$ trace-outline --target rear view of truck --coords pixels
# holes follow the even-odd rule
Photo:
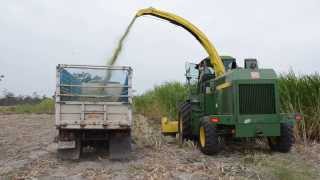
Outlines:
[[[57,72],[56,99],[56,108],[55,123],[58,130],[58,156],[62,159],[78,159],[82,151],[82,147],[93,145],[103,147],[108,151],[111,159],[125,159],[131,150],[131,139],[132,107],[132,89],[131,85],[132,77],[132,68],[123,66],[99,66],[77,65],[57,65]]]

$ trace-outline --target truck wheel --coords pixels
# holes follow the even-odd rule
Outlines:
[[[125,130],[121,131],[122,130],[118,131],[110,132],[109,141],[109,156],[111,160],[126,160],[130,159],[131,155],[132,148],[131,143],[131,134],[130,130]]]
[[[179,139],[181,143],[186,139],[191,139],[193,138],[192,134],[191,123],[191,111],[192,113],[191,105],[189,102],[185,102],[180,106],[179,113]]]
[[[216,130],[215,126],[206,121],[203,121],[200,126],[199,133],[199,139],[200,149],[203,153],[207,155],[211,155],[216,154],[221,151],[222,147],[222,143],[220,138],[217,133]]]
[[[285,123],[283,124],[281,124],[280,131],[280,136],[276,137],[269,137],[268,140],[271,150],[285,153],[290,151],[294,141],[293,130],[293,126],[289,124]]]
[[[72,149],[58,149],[58,158],[62,160],[77,160],[79,159],[81,154],[82,148],[80,137],[77,137],[76,140],[76,147]]]

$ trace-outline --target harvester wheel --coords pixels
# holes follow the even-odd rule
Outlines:
[[[191,123],[191,111],[192,113],[191,105],[189,102],[185,102],[180,106],[179,113],[179,129],[178,127],[179,133],[179,138],[181,143],[186,139],[191,139],[193,138],[192,134]]]
[[[207,155],[211,155],[216,154],[221,151],[222,147],[221,139],[220,138],[216,132],[216,128],[213,125],[206,121],[203,121],[201,124],[199,131],[199,141],[200,149],[203,153]]]
[[[279,137],[269,137],[268,140],[271,150],[285,153],[290,151],[293,143],[294,142],[293,127],[292,125],[285,123],[283,124],[281,124],[280,135]]]

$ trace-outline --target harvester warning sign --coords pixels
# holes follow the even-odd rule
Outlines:
[[[258,72],[251,72],[251,78],[254,79],[259,79],[260,77],[260,73]]]

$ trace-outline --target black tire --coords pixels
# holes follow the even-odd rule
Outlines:
[[[131,134],[130,130],[126,130],[128,131],[115,131],[110,133],[109,146],[109,158],[112,160],[126,160],[130,159],[131,155],[132,147]]]
[[[292,146],[294,142],[293,127],[292,125],[285,123],[280,125],[280,136],[276,137],[269,137],[268,140],[269,145],[272,151],[276,151],[286,153],[290,151]]]
[[[179,132],[179,137],[181,142],[186,139],[188,140],[193,139],[191,123],[191,116],[192,110],[191,103],[187,102],[185,102],[180,106],[179,113],[179,128],[178,126]]]
[[[199,143],[200,149],[204,154],[208,155],[212,155],[216,154],[220,152],[222,148],[222,144],[221,139],[217,134],[215,126],[214,126],[207,121],[203,121],[200,126],[199,131]],[[203,135],[201,133],[202,130],[204,134],[204,139],[202,139]]]

